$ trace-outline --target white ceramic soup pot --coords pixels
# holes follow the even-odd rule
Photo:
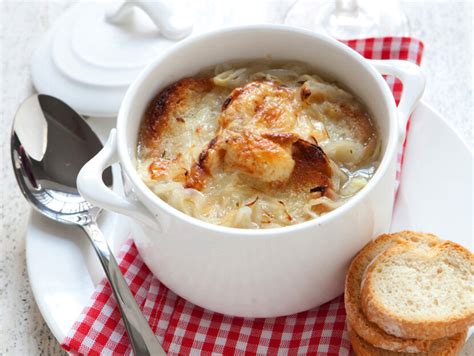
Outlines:
[[[78,178],[78,188],[82,195],[93,204],[135,218],[133,236],[139,251],[150,270],[168,287],[180,296],[204,308],[230,315],[250,317],[271,317],[291,314],[321,305],[342,293],[346,268],[356,253],[373,238],[389,230],[394,200],[397,160],[397,152],[404,137],[406,121],[424,90],[424,79],[417,66],[403,61],[369,61],[348,47],[331,38],[299,29],[276,25],[256,25],[243,27],[223,29],[190,38],[176,45],[149,65],[128,89],[120,108],[116,128],[101,152],[83,167]],[[280,60],[302,61],[314,67],[315,72],[327,78],[341,83],[365,103],[375,122],[382,140],[383,158],[374,176],[364,188],[341,207],[314,220],[291,226],[272,229],[237,229],[210,224],[184,214],[160,199],[141,180],[136,170],[136,150],[139,129],[147,104],[166,86],[184,77],[195,75],[203,69],[218,64],[241,59],[260,59],[269,57]],[[117,161],[120,165],[132,192],[120,196],[105,186],[101,178],[104,169]],[[402,80],[404,89],[398,110],[391,92],[380,73],[394,75]]]

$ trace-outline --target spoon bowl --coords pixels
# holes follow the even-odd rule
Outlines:
[[[36,211],[52,219],[62,223],[82,225],[87,224],[97,217],[101,210],[88,202],[79,194],[76,185],[76,178],[82,166],[102,148],[100,140],[78,113],[59,100],[53,97],[45,95],[33,95],[24,102],[19,109],[15,118],[11,140],[11,150],[14,170],[17,181],[23,194]],[[104,173],[104,180],[108,186],[112,186],[112,176],[110,167]]]

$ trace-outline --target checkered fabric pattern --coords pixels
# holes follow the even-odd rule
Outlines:
[[[256,319],[233,317],[212,312],[194,305],[175,294],[154,277],[141,258],[131,238],[123,245],[118,259],[120,267],[131,290],[162,345],[169,355],[349,355],[351,349],[345,326],[345,310],[342,296],[317,308],[294,315],[276,318]],[[63,348],[73,354],[94,355],[131,354],[131,348],[119,312],[108,283],[104,280],[98,285],[89,305],[86,306],[63,343]],[[420,63],[424,44],[415,39],[390,37],[346,41],[345,43],[366,57],[376,59],[400,59]],[[401,96],[402,84],[393,78],[386,78],[397,102]],[[399,159],[400,164],[404,161],[401,153]]]

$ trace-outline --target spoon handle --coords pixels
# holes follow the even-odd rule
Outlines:
[[[165,356],[166,352],[162,348],[135,300],[128,286],[110,249],[104,236],[95,222],[81,226],[90,239],[102,265],[111,287],[120,310],[122,318],[126,328],[135,356],[150,355]]]

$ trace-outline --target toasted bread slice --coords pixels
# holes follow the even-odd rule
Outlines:
[[[466,340],[467,330],[449,337],[440,339],[433,342],[430,349],[426,352],[420,353],[412,353],[388,351],[374,346],[368,343],[356,333],[350,325],[348,325],[348,332],[352,347],[356,356],[454,356],[459,354]]]
[[[368,320],[361,309],[360,294],[361,283],[366,268],[375,257],[387,249],[396,245],[409,243],[413,244],[415,248],[427,248],[431,245],[435,245],[440,241],[436,236],[429,234],[417,233],[409,231],[403,231],[398,233],[381,235],[380,237],[366,245],[353,260],[347,274],[345,286],[345,305],[348,321],[359,335],[368,342],[374,346],[388,350],[403,352],[424,352],[428,351],[431,345],[431,341],[410,339],[402,339],[387,333],[376,325]]]
[[[373,260],[366,271],[361,290],[361,301],[363,310],[370,321],[376,324],[388,333],[400,337],[432,340],[453,335],[464,330],[474,322],[474,255],[466,249],[450,241],[443,241],[428,249],[415,249],[408,244],[402,244],[388,249]]]

